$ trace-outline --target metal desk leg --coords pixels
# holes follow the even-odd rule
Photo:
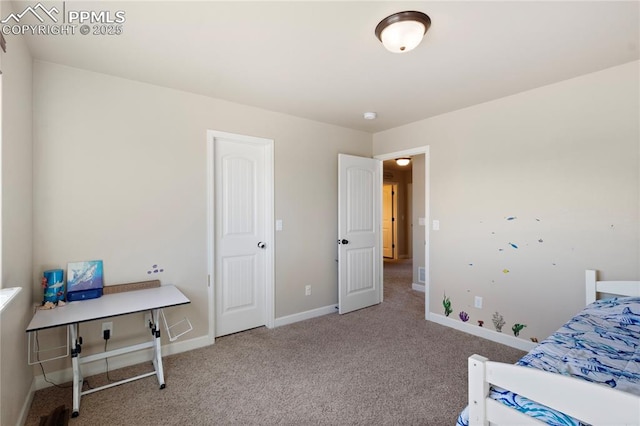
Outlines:
[[[71,340],[70,338],[73,376],[73,404],[72,417],[77,417],[79,414],[80,403],[83,379],[80,367],[79,356],[81,349],[81,344],[78,340],[77,332],[78,324],[68,324]]]
[[[161,349],[160,324],[159,325],[160,316],[160,310],[156,308],[153,312],[153,320],[154,326],[152,330],[153,337],[154,343],[154,349],[153,364],[155,368],[158,381],[161,390],[165,388]]]

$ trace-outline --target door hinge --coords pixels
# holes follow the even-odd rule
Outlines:
[[[392,222],[395,222],[395,217],[392,217]]]

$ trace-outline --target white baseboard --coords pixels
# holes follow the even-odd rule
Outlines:
[[[114,357],[109,359],[109,371],[146,362],[150,362],[153,356],[153,348],[143,350]],[[211,345],[209,337],[205,335],[197,338],[167,344],[162,346],[162,355],[166,356],[180,353]],[[52,372],[46,374],[48,380],[58,384],[69,382],[73,381],[73,372],[71,366],[69,368]],[[85,378],[94,375],[106,372],[106,364],[104,360],[97,361],[82,365],[82,373]],[[35,390],[43,389],[54,385],[45,381],[43,374],[34,377]],[[44,365],[46,371],[46,362]]]
[[[329,314],[338,312],[338,305],[336,304],[327,306],[307,311],[278,318],[275,319],[275,327],[278,327],[321,316]]]
[[[425,284],[412,283],[412,289],[416,291],[423,292],[423,294],[426,290],[424,289],[426,288]]]
[[[489,329],[450,318],[443,315],[430,312],[429,319],[430,321],[468,333],[480,337],[515,348],[525,351],[529,351],[534,348],[537,344],[532,342]]]
[[[32,404],[36,389],[35,384],[35,379],[31,380],[31,385],[20,412],[18,420],[16,423],[17,426],[21,426],[25,424]]]

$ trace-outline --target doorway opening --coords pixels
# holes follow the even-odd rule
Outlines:
[[[424,146],[406,150],[377,155],[374,157],[383,161],[383,186],[387,183],[396,183],[398,187],[396,202],[398,207],[397,222],[397,238],[396,256],[392,258],[383,257],[383,285],[386,301],[388,292],[392,289],[394,285],[399,285],[402,290],[412,292],[424,299],[425,320],[429,318],[429,229],[427,225],[429,221],[429,146]],[[404,157],[410,158],[410,166],[398,166],[395,160]]]
[[[412,216],[413,208],[412,204],[413,176],[412,162],[403,166],[397,164],[395,159],[383,161],[383,213],[382,217],[383,247],[383,287],[385,291],[385,300],[392,298],[399,292],[403,292],[413,288],[413,270],[412,225]]]

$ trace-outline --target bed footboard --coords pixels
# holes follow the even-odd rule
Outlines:
[[[640,425],[640,396],[635,395],[583,380],[522,366],[493,362],[479,355],[474,355],[468,358],[469,396],[469,425],[508,424],[530,425],[543,424],[537,420],[501,403],[489,398],[489,387],[493,385],[510,391],[587,423],[593,424]]]

